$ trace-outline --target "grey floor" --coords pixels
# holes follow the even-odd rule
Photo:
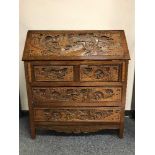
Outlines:
[[[116,131],[102,132],[95,133],[91,134],[86,134],[74,136],[74,135],[59,134],[54,132],[47,133],[39,132],[37,135],[35,141],[30,138],[28,127],[28,119],[27,117],[23,117],[21,118],[20,119],[20,129],[19,138],[20,142],[19,147],[19,151],[20,155],[134,155],[135,153],[135,134],[134,130],[135,126],[133,120],[128,118],[125,119],[125,124],[124,139],[119,139],[116,133]]]

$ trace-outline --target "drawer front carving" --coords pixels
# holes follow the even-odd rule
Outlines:
[[[95,109],[90,108],[86,108],[72,109],[74,108],[66,109],[56,109],[52,108],[54,109],[35,109],[34,112],[34,117],[35,121],[95,121],[112,122],[118,122],[120,121],[120,117],[121,111],[119,108],[93,108]]]
[[[35,81],[73,81],[73,66],[34,66],[34,73]]]
[[[83,81],[100,81],[105,82],[103,81],[107,82],[109,81],[111,82],[115,82],[119,81],[120,73],[120,65],[95,65],[97,66],[93,65],[81,65],[80,70],[80,80]]]
[[[51,87],[33,87],[32,89],[33,97],[35,101],[44,102],[50,102],[54,101],[61,102],[69,102],[67,101],[74,102],[93,102],[112,101],[121,101],[122,88],[120,87]]]

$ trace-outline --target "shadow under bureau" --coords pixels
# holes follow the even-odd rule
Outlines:
[[[119,132],[119,137],[123,138],[125,100],[126,94],[128,60],[130,59],[126,41],[124,31],[120,30],[115,30],[69,31],[44,31],[32,30],[27,32],[27,37],[24,50],[23,59],[25,67],[25,72],[27,88],[29,110],[30,124],[31,137],[35,138],[37,128],[43,129],[54,130],[59,132],[74,133],[81,133],[94,132],[105,129],[117,129]]]

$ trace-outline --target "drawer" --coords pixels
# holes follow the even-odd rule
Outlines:
[[[120,122],[121,113],[121,109],[117,107],[109,108],[110,107],[94,108],[87,108],[83,107],[85,108],[58,108],[49,108],[51,109],[41,108],[40,109],[38,108],[34,109],[34,120],[37,121],[53,121],[51,122],[58,121],[70,121],[74,122],[78,121],[82,122],[83,121],[93,121],[110,122]]]
[[[80,81],[94,81],[99,82],[97,81],[104,82],[117,82],[121,81],[121,65],[119,64],[105,64],[107,63],[100,65],[81,65],[80,68]]]
[[[45,82],[43,83],[52,82],[57,83],[64,82],[68,82],[66,83],[70,84],[73,82],[82,82],[80,83],[89,82],[119,82],[123,81],[124,77],[124,72],[123,70],[125,69],[124,62],[122,61],[72,61],[46,61],[38,62],[37,61],[29,63],[28,68],[29,78],[29,82]]]
[[[39,102],[69,102],[73,105],[76,103],[86,103],[90,102],[94,103],[101,102],[121,102],[122,96],[122,86],[112,87],[108,86],[110,87],[32,87],[32,92],[33,100]]]
[[[73,81],[73,66],[61,66],[45,65],[35,65],[37,66],[33,66],[34,81]]]

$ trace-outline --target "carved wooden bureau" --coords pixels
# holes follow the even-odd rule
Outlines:
[[[99,30],[85,31],[39,31],[28,31],[24,50],[23,59],[25,67],[25,74],[26,78],[28,99],[30,122],[31,137],[35,139],[36,129],[43,129],[54,130],[59,132],[74,133],[81,133],[94,132],[105,129],[117,129],[121,139],[123,137],[124,119],[124,113],[126,92],[127,78],[128,60],[130,59],[124,31],[120,30],[109,30],[103,31]]]

